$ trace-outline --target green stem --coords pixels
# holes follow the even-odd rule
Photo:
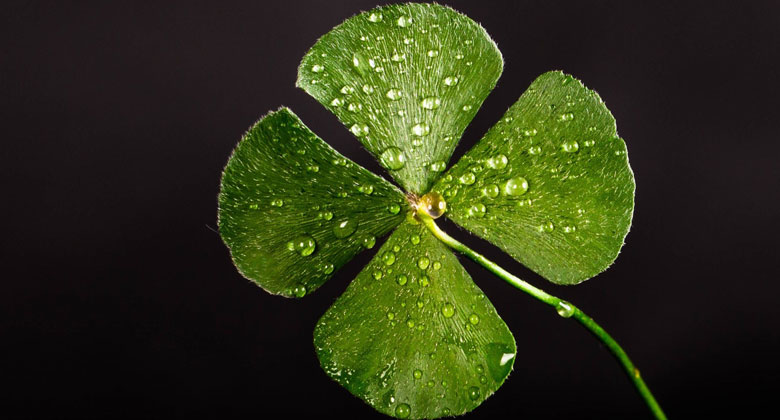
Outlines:
[[[642,378],[639,371],[634,365],[626,353],[621,347],[600,325],[574,305],[566,301],[551,295],[540,289],[535,287],[510,273],[441,230],[432,218],[423,211],[418,210],[417,215],[435,236],[451,248],[462,253],[489,270],[515,287],[525,292],[556,309],[559,315],[566,318],[572,317],[587,329],[597,338],[608,347],[611,352],[622,365],[627,374],[657,420],[665,420],[666,416]]]

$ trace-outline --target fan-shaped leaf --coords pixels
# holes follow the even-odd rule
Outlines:
[[[449,205],[447,216],[460,225],[495,244],[527,266],[554,283],[576,284],[604,270],[615,260],[630,226],[634,203],[634,178],[628,163],[625,143],[617,136],[615,121],[599,96],[572,77],[559,72],[549,72],[539,77],[493,128],[433,188],[444,195]]]
[[[408,205],[403,194],[396,187],[343,157],[314,134],[289,109],[284,108],[265,116],[248,131],[236,148],[224,171],[219,198],[219,228],[224,241],[230,248],[234,262],[243,275],[252,280],[271,293],[300,297],[320,286],[341,266],[366,247],[373,247],[377,237],[385,234],[402,221]]]
[[[375,257],[320,320],[315,330],[314,341],[323,369],[335,380],[379,411],[400,418],[433,418],[464,413],[476,407],[503,383],[514,362],[515,344],[512,335],[489,301],[474,283],[453,254],[422,225],[408,220],[397,228]]]
[[[401,4],[377,8],[350,18],[321,38],[305,56],[299,69],[297,84],[333,112],[380,161],[408,192],[425,193],[433,181],[444,169],[463,131],[495,84],[502,70],[503,63],[500,52],[482,27],[467,17],[449,8],[434,4]]]

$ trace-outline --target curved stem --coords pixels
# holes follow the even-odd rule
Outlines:
[[[657,419],[666,419],[665,415],[641,376],[639,371],[634,365],[626,353],[621,347],[600,325],[574,305],[566,301],[551,295],[515,276],[510,273],[441,230],[432,218],[423,211],[417,211],[419,218],[435,236],[451,248],[460,252],[489,270],[515,287],[529,294],[539,300],[555,308],[560,316],[567,318],[574,318],[597,338],[608,347],[611,352],[620,363],[651,411]]]

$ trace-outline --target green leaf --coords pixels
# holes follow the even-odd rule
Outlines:
[[[434,190],[443,194],[449,206],[447,216],[457,223],[501,248],[528,267],[554,283],[576,284],[601,272],[615,260],[630,226],[633,212],[635,184],[623,140],[617,136],[615,121],[599,96],[572,77],[559,72],[548,72],[539,77],[493,128],[435,185]]]
[[[387,233],[403,220],[407,203],[402,192],[389,183],[350,161],[330,147],[313,133],[289,109],[283,108],[265,116],[246,133],[228,162],[223,174],[219,199],[219,229],[223,239],[230,249],[234,262],[241,273],[271,293],[300,297],[319,287],[340,267],[363,249],[373,247],[376,238]]]
[[[304,57],[299,68],[297,84],[335,114],[408,192],[424,193],[444,169],[463,131],[495,84],[502,71],[503,61],[499,50],[481,26],[467,17],[449,8],[434,4],[400,4],[377,8],[352,17],[323,36]]]
[[[399,226],[368,265],[320,320],[315,329],[314,342],[323,369],[335,380],[382,413],[401,418],[431,418],[462,414],[476,407],[502,384],[512,367],[516,350],[512,335],[489,301],[475,284],[453,254],[421,224],[410,220]]]

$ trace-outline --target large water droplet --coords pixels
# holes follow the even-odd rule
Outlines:
[[[480,397],[480,390],[479,388],[475,386],[471,386],[468,390],[467,394],[472,401],[477,401]]]
[[[467,172],[460,176],[459,181],[462,184],[467,185],[471,185],[475,183],[476,177],[474,173],[472,172]]]
[[[396,281],[398,284],[398,285],[402,286],[406,284],[408,280],[407,276],[403,274],[401,274],[396,277]]]
[[[394,215],[399,213],[400,211],[400,205],[395,203],[388,205],[388,207],[387,208],[389,213]]]
[[[395,101],[401,99],[403,95],[402,91],[398,89],[392,88],[386,92],[386,97],[391,100]]]
[[[540,224],[538,228],[539,232],[548,233],[554,232],[553,231],[555,227],[553,222],[551,221],[547,221]]]
[[[367,249],[370,249],[374,247],[376,242],[376,238],[373,236],[369,236],[364,238],[362,242],[363,246]]]
[[[394,253],[392,252],[385,252],[382,257],[385,264],[389,266],[394,264],[396,257]]]
[[[454,315],[455,311],[455,307],[450,303],[445,303],[442,307],[441,311],[443,316],[446,318],[450,318]]]
[[[414,234],[410,236],[410,242],[415,245],[419,244],[421,239],[419,235],[415,234]]]
[[[367,94],[372,94],[374,91],[374,87],[370,85],[366,84],[362,87],[363,92]]]
[[[403,16],[402,16],[398,18],[396,22],[399,27],[406,27],[412,24],[413,20],[411,17]]]
[[[483,194],[488,197],[490,198],[494,198],[498,196],[499,194],[499,188],[497,185],[493,184],[489,184],[483,188]]]
[[[491,376],[495,381],[499,382],[503,380],[512,368],[512,362],[515,357],[515,352],[512,346],[508,344],[496,343],[491,343],[485,346],[486,354],[486,359],[488,370]]]
[[[430,263],[430,259],[428,257],[422,256],[424,257],[420,257],[417,262],[418,267],[423,270],[427,269]]]
[[[316,247],[316,243],[313,237],[306,235],[302,235],[297,237],[292,241],[293,249],[297,252],[302,256],[306,256],[311,255],[314,251]]]
[[[459,81],[459,78],[455,76],[447,76],[449,77],[445,77],[444,82],[445,86],[451,86],[449,87],[457,85]]]
[[[567,140],[562,143],[561,147],[564,152],[571,153],[577,152],[579,149],[579,145],[577,141],[573,140]]]
[[[403,168],[405,165],[406,156],[402,150],[396,147],[389,147],[382,152],[380,156],[380,161],[382,165],[388,169],[393,170],[397,170]]]
[[[413,135],[421,137],[428,135],[430,132],[430,126],[426,123],[418,123],[413,126],[411,130]]]
[[[503,169],[507,166],[508,158],[502,154],[487,159],[486,163],[490,168],[497,169]]]
[[[413,372],[413,377],[416,379],[421,379],[422,375],[422,371],[418,369],[415,369]]]
[[[356,136],[358,137],[362,137],[368,134],[369,132],[369,127],[365,124],[355,123],[350,127],[350,131]]]
[[[370,22],[374,22],[374,23],[382,21],[383,17],[381,13],[377,12],[373,12],[368,15],[368,19]]]
[[[395,413],[396,417],[403,419],[404,419],[409,417],[411,413],[411,409],[409,405],[405,403],[402,403],[396,406]]]
[[[431,171],[436,172],[442,172],[445,168],[446,170],[446,163],[443,161],[437,161],[429,164],[429,167]]]
[[[487,208],[486,207],[483,203],[475,203],[470,207],[468,212],[470,216],[479,217],[484,217],[486,213]]]
[[[571,317],[575,311],[574,307],[567,301],[560,301],[556,306],[556,310],[558,314],[562,317],[567,318]]]
[[[511,196],[517,196],[525,194],[528,190],[529,186],[527,180],[522,177],[515,177],[508,180],[504,185],[503,189],[505,194]]]
[[[322,72],[324,70],[324,66],[323,66],[319,64],[316,64],[312,66],[311,70],[316,73]]]
[[[433,57],[437,57],[439,55],[439,51],[437,50],[430,50],[427,52],[427,56],[433,58]]]
[[[419,201],[419,206],[422,206],[422,209],[431,217],[435,219],[438,218],[446,212],[447,204],[442,195],[437,192],[433,191],[424,195]]]
[[[341,239],[346,238],[352,235],[357,229],[358,225],[357,221],[349,219],[344,219],[336,223],[332,230],[334,235],[337,238]]]
[[[469,321],[472,325],[476,325],[479,324],[480,320],[479,316],[475,313],[472,313],[469,317],[468,319]]]
[[[437,97],[427,97],[423,99],[422,99],[420,103],[420,106],[425,109],[431,110],[439,108],[441,104],[441,100]]]
[[[307,291],[306,287],[302,284],[297,284],[292,290],[292,294],[295,296],[300,298],[305,296],[307,292]]]

